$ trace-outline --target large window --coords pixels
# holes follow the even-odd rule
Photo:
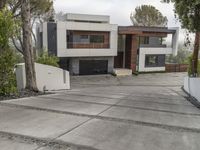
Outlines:
[[[90,43],[104,43],[104,35],[90,35]]]
[[[80,35],[80,39],[89,39],[89,36],[87,35]]]
[[[110,32],[91,31],[90,31],[67,31],[67,48],[96,48],[109,48],[110,46]]]
[[[146,55],[145,58],[145,67],[161,67],[165,66],[165,55]]]

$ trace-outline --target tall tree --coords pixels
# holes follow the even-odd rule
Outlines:
[[[130,16],[131,22],[132,20],[133,25],[138,26],[157,26],[161,27],[166,26],[168,21],[167,18],[168,17],[163,16],[162,13],[153,6],[149,5],[143,5],[135,8],[135,12],[132,12]]]
[[[34,42],[35,43],[36,43],[36,39],[33,29],[34,31],[34,25],[38,22],[47,21],[53,18],[51,17],[54,16],[53,0],[30,0],[30,4],[31,18],[31,22],[32,34]],[[8,1],[8,5],[13,14],[14,17],[15,15],[15,19],[21,21],[21,1],[17,0],[6,0]],[[17,32],[21,32],[21,34],[18,34],[18,36],[14,38],[12,38],[13,43],[16,49],[23,54],[23,49],[22,45],[23,45],[22,35],[22,28]]]
[[[38,92],[38,90],[36,82],[36,77],[35,68],[34,57],[32,45],[31,21],[31,15],[30,0],[21,0],[21,16],[22,20],[23,38],[23,51],[25,63],[26,77],[26,89],[30,90],[31,91]]]
[[[24,56],[25,63],[26,77],[26,89],[37,92],[38,91],[36,81],[36,75],[35,70],[34,57],[32,43],[32,31],[33,23],[35,19],[32,20],[32,18],[40,17],[54,7],[52,7],[53,1],[51,0],[41,0],[43,1],[35,0],[1,0],[0,3],[0,10],[6,6],[7,5],[8,6],[10,11],[12,12],[13,20],[19,20],[21,23],[21,29],[19,33],[21,33],[18,37],[21,45],[21,49],[17,49],[21,51]]]
[[[165,2],[170,2],[174,3],[175,11],[176,15],[177,13],[178,18],[182,25],[182,27],[188,30],[193,33],[195,33],[195,41],[194,45],[193,58],[192,62],[193,66],[192,73],[193,71],[193,76],[197,76],[198,72],[198,60],[200,44],[200,0],[162,0]]]

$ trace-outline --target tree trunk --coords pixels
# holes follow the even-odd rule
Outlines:
[[[197,76],[198,70],[198,58],[199,54],[200,42],[200,32],[196,32],[195,37],[194,51],[193,54],[193,60],[192,65],[193,63],[193,70],[192,68],[193,72],[193,75],[196,76]]]
[[[25,64],[26,76],[26,89],[30,90],[31,91],[38,92],[38,90],[36,82],[36,78],[35,67],[33,51],[32,45],[31,28],[31,22],[30,5],[30,0],[21,0],[22,3],[21,8],[22,23],[23,37],[23,48]]]

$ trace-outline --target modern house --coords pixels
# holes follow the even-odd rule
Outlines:
[[[41,25],[37,27],[38,39],[38,43],[39,47],[47,49],[50,54],[54,54],[60,58],[60,64],[61,68],[69,70],[71,74],[77,75],[98,74],[104,74],[113,72],[114,64],[114,56],[117,56],[117,46],[118,30],[118,26],[110,23],[110,17],[108,16],[91,15],[73,14],[67,14],[64,22],[46,22]]]
[[[77,75],[100,74],[113,73],[114,68],[123,68],[130,69],[134,72],[137,71],[142,72],[165,71],[165,58],[166,54],[172,54],[176,55],[178,46],[178,36],[179,32],[178,28],[169,29],[164,27],[147,27],[125,26],[119,26],[114,24],[110,24],[110,16],[94,15],[72,14],[67,14],[64,20],[65,21],[45,22],[37,26],[37,31],[38,47],[44,50],[48,50],[48,53],[58,56],[60,59],[60,67],[69,70],[71,74]],[[167,36],[171,34],[171,42],[169,46],[166,41]]]

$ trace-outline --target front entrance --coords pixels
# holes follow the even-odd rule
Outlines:
[[[80,60],[79,63],[79,74],[82,75],[92,75],[103,74],[107,74],[108,72],[108,61],[106,60]]]
[[[114,61],[115,67],[116,68],[123,68],[130,69],[134,72],[137,71],[138,53],[138,47],[139,49],[138,42],[138,36],[137,36],[133,34],[127,34],[123,35],[119,35],[119,38],[118,43],[119,41],[118,49],[118,56],[116,56]]]

